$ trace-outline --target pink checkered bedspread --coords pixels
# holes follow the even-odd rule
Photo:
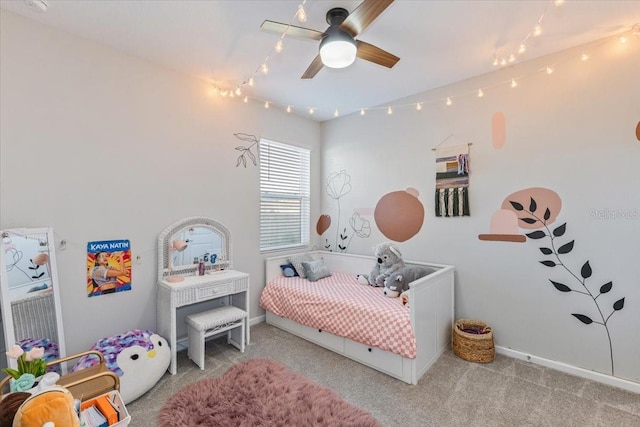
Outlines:
[[[410,309],[402,305],[400,298],[390,298],[383,295],[382,288],[359,284],[353,274],[335,273],[314,283],[298,277],[287,277],[281,276],[274,279],[263,290],[260,300],[260,307],[274,314],[290,319],[298,323],[329,332],[371,346],[390,351],[408,358],[416,358],[416,341],[410,321]]]

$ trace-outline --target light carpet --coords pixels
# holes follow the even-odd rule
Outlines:
[[[226,337],[206,342],[205,371],[187,358],[186,350],[178,352],[178,370],[176,375],[167,374],[147,393],[127,406],[132,417],[131,427],[157,427],[159,412],[165,401],[189,384],[205,379],[221,377],[232,366],[252,358],[269,358],[319,384],[332,390],[347,402],[368,412],[385,427],[499,427],[543,426],[610,427],[640,427],[640,397],[636,394],[499,354],[492,363],[480,364],[464,361],[453,354],[450,350],[446,351],[416,385],[409,385],[266,324],[262,323],[251,327],[251,343],[242,354],[227,342]]]

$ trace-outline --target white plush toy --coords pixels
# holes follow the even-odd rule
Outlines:
[[[436,271],[436,269],[427,267],[406,266],[401,269],[394,272],[384,282],[385,287],[383,292],[386,296],[395,298],[409,289],[409,284],[414,281]]]
[[[140,330],[134,329],[123,334],[119,334],[104,338],[95,343],[91,348],[100,351],[104,356],[107,368],[119,376],[120,386],[120,393],[124,403],[127,404],[141,396],[154,386],[162,378],[170,363],[171,352],[167,340],[150,330]],[[72,370],[73,372],[93,365],[99,362],[96,357],[84,356],[75,365]]]
[[[361,274],[356,277],[361,284],[366,284],[377,287],[383,287],[385,279],[391,275],[391,274],[405,266],[402,256],[398,248],[393,244],[389,242],[385,242],[378,245],[374,248],[374,256],[376,257],[377,261],[368,276]]]

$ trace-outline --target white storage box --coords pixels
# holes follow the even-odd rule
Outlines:
[[[109,425],[109,427],[121,427],[128,426],[131,420],[131,418],[118,390],[114,390],[99,396],[87,400],[82,403],[82,409],[88,406],[92,406],[89,404],[103,396],[107,396],[114,404],[118,413],[118,421],[115,423]],[[82,412],[81,415],[81,427],[86,425],[83,419]]]

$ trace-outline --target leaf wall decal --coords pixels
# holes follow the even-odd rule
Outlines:
[[[510,203],[513,207],[515,209],[518,211],[520,211],[524,210],[524,207],[520,203],[512,201],[509,201]]]
[[[615,302],[613,305],[614,310],[619,311],[617,310],[621,310],[624,306],[624,303],[625,299],[623,296],[623,298]]]
[[[537,205],[534,199],[532,198],[530,198],[530,203],[529,210],[532,214],[533,213],[536,211],[537,207]]]
[[[564,223],[553,230],[553,235],[557,237],[563,236],[566,231],[566,223]]]
[[[545,255],[551,255],[553,252],[550,248],[542,247],[538,249]]]
[[[526,217],[524,218],[518,218],[522,221],[528,224],[533,224],[539,221],[533,218]]]
[[[550,281],[558,291],[565,292],[571,292],[572,290],[572,289],[565,285],[561,283],[550,280]]]
[[[558,249],[558,253],[561,254],[565,254],[569,253],[573,249],[574,243],[574,241],[572,241],[562,246]]]
[[[583,323],[589,325],[589,324],[593,323],[593,321],[590,317],[580,314],[571,313],[575,317]]]
[[[551,212],[550,212],[549,208],[546,208],[544,215],[544,219],[545,221],[549,220],[550,216],[551,216]]]
[[[581,271],[581,275],[584,279],[589,278],[592,274],[592,270],[590,266],[589,261],[588,261],[582,266]]]
[[[555,267],[556,265],[557,264],[553,261],[548,260],[544,261],[540,261],[540,263],[548,267]]]
[[[540,239],[546,237],[546,234],[542,231],[540,230],[529,233],[527,233],[526,236],[532,239]]]
[[[601,286],[600,291],[600,293],[605,294],[603,293],[608,293],[612,288],[612,281],[609,282]]]

